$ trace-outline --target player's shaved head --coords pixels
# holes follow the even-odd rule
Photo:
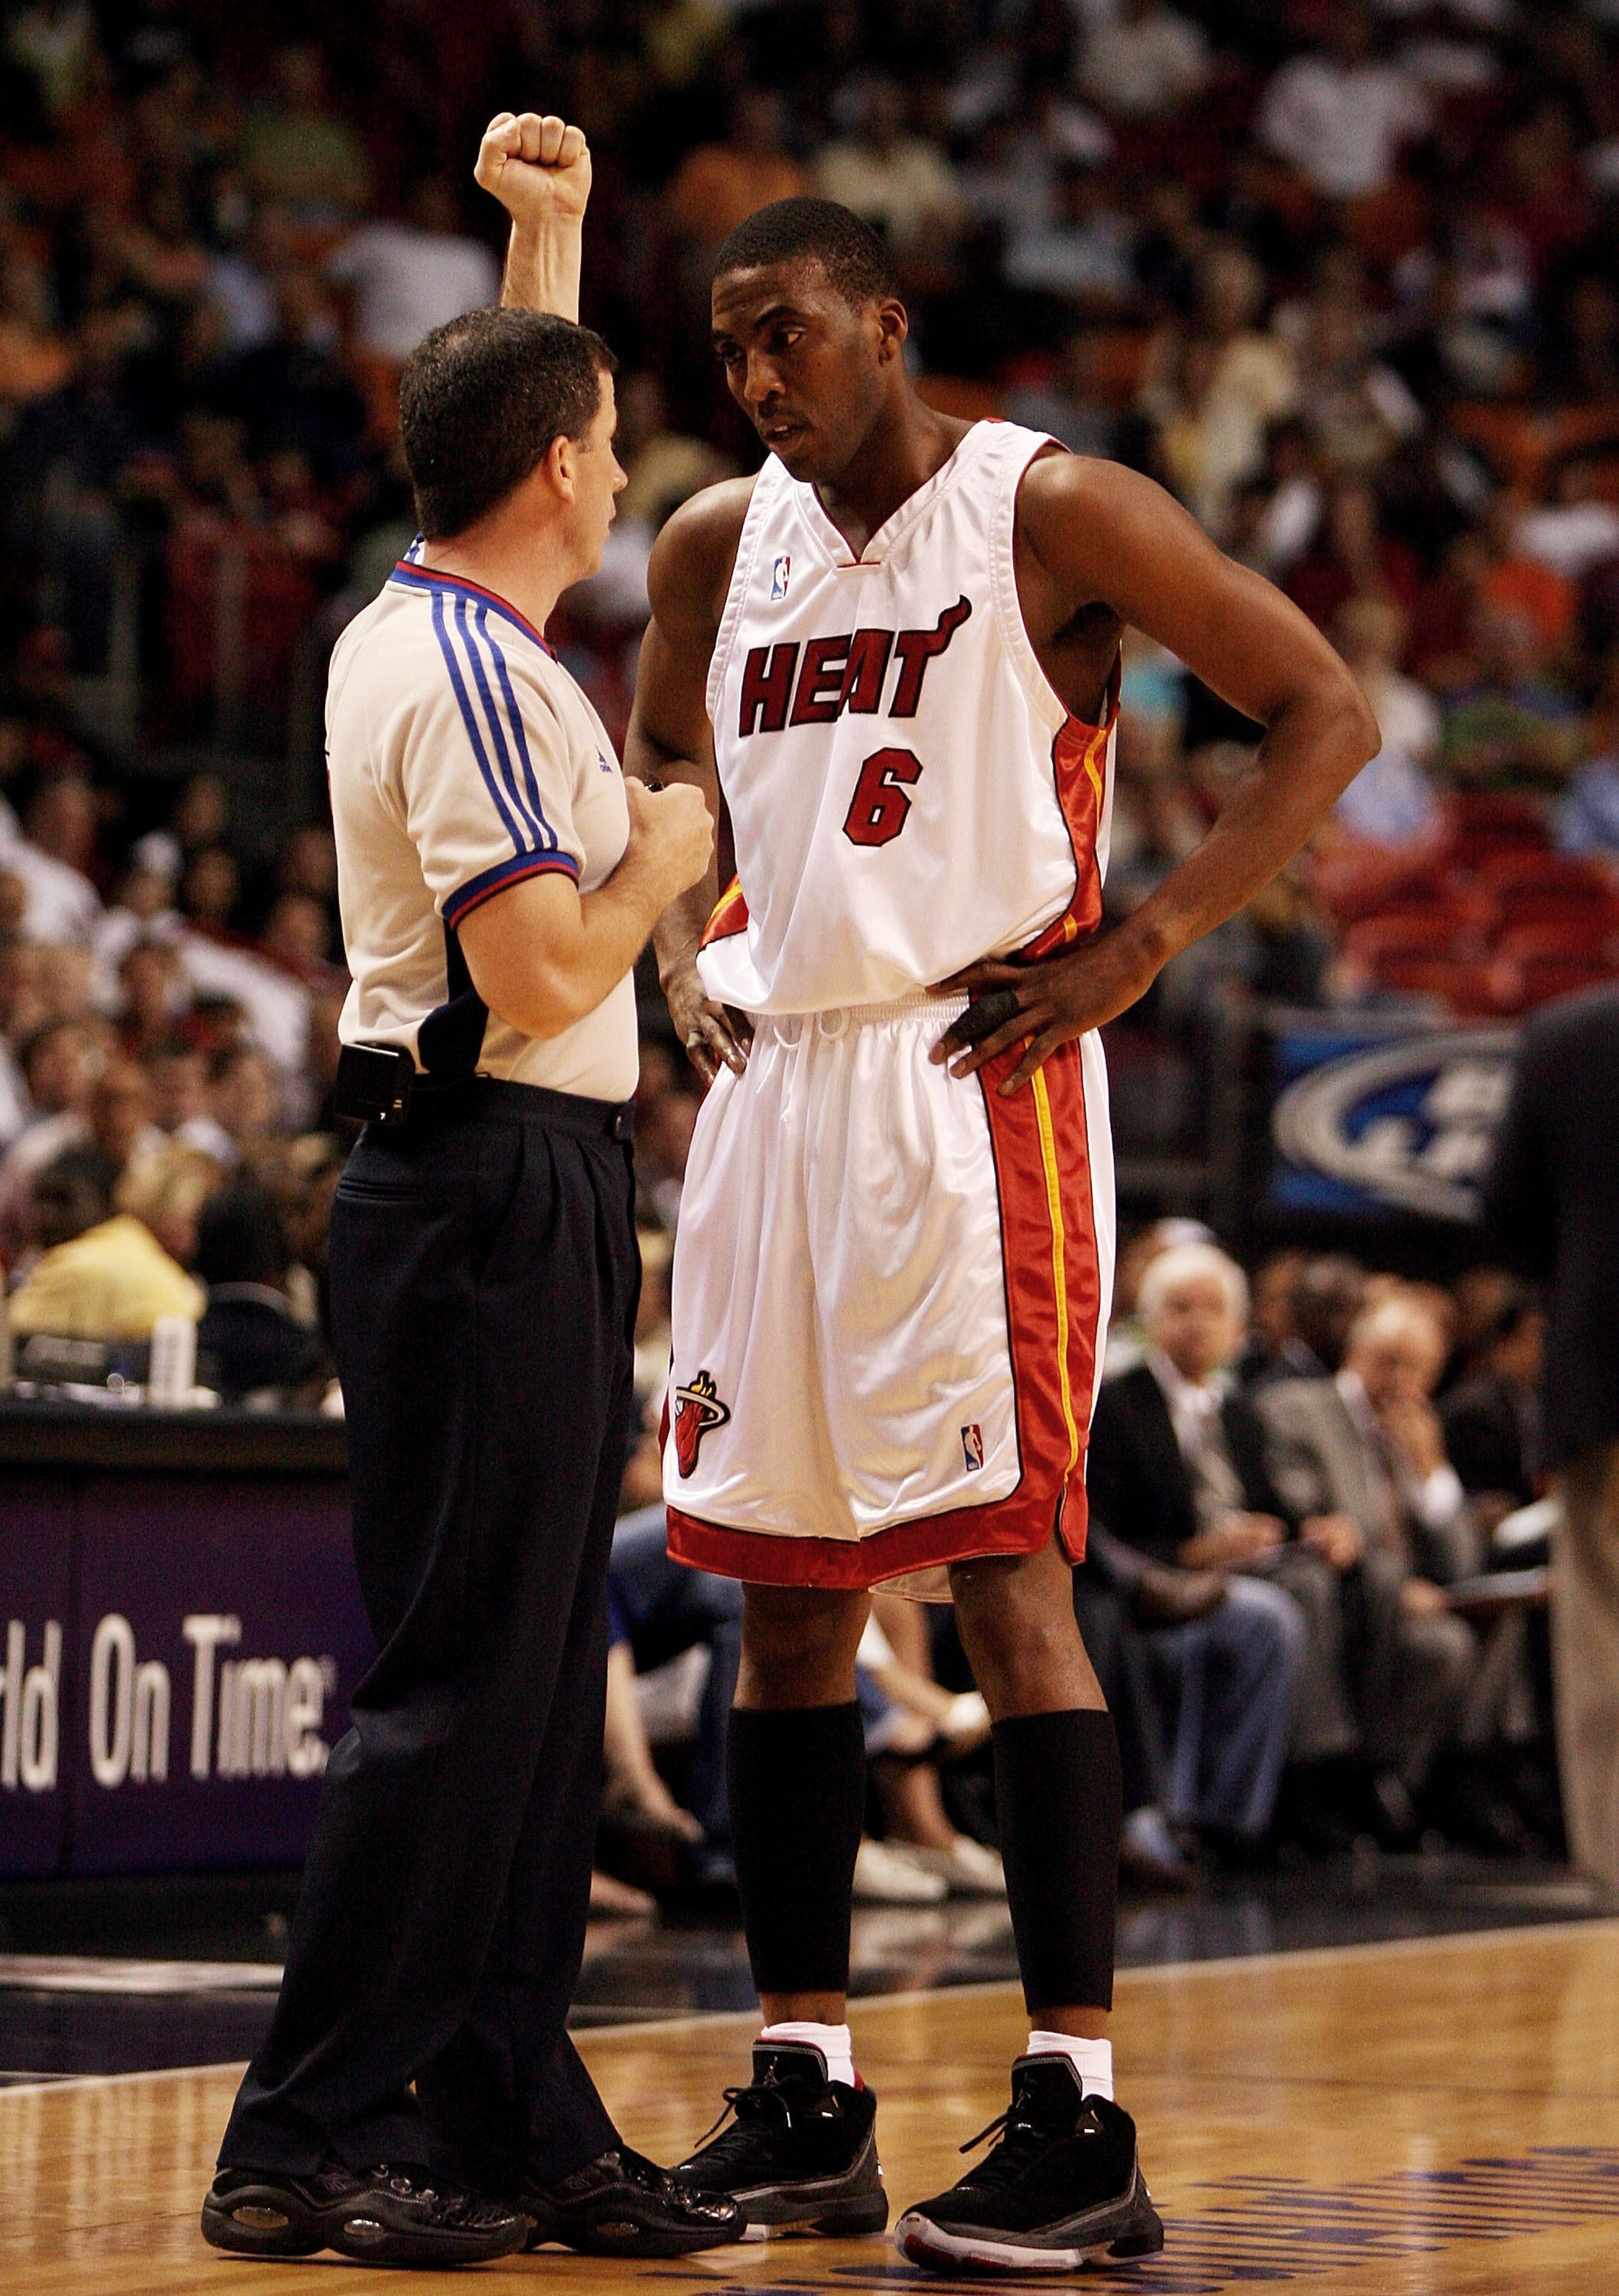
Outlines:
[[[558,437],[582,439],[601,407],[602,375],[613,373],[617,360],[600,335],[560,317],[508,308],[475,310],[432,332],[410,356],[400,385],[401,442],[415,495],[418,523],[429,541],[459,535],[491,512],[536,471]]]
[[[894,283],[883,242],[871,226],[845,206],[820,198],[795,197],[771,203],[744,220],[723,242],[715,259],[715,280],[736,271],[754,270],[807,258],[819,264],[831,285],[855,308],[894,293]]]

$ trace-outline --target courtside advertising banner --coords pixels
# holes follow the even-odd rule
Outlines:
[[[230,1870],[301,1862],[330,1751],[348,1727],[348,1701],[372,1652],[351,1557],[345,1486],[282,1487],[96,1478],[62,1490],[17,1476],[0,1497],[0,1876]]]
[[[1271,1037],[1272,1088],[1266,1204],[1271,1210],[1386,1219],[1395,1215],[1462,1224],[1476,1218],[1481,1184],[1509,1088],[1517,1031],[1501,1026],[1443,1027],[1333,1021],[1301,1014],[1279,1015]]]

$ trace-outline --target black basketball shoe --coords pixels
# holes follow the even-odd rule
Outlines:
[[[306,2177],[243,2169],[221,2170],[202,2206],[201,2230],[209,2243],[231,2252],[258,2257],[303,2258],[329,2248],[354,2259],[378,2265],[441,2268],[493,2259],[521,2250],[530,2231],[528,2218],[519,2209],[436,2184],[417,2168],[384,2165],[359,2175],[334,2165]]]
[[[528,2250],[556,2242],[581,2254],[665,2259],[735,2242],[745,2236],[748,2220],[741,2208],[727,2194],[696,2192],[637,2152],[623,2146],[606,2152],[553,2185],[526,2188],[520,2202],[532,2221]]]
[[[752,2084],[724,2092],[735,2122],[669,2173],[696,2193],[732,2194],[747,2213],[748,2239],[798,2234],[848,2238],[883,2231],[887,2220],[887,2202],[875,2146],[876,2099],[871,2090],[830,2080],[823,2052],[809,2043],[760,2043],[754,2047]]]
[[[1165,2236],[1139,2166],[1134,2123],[1125,2112],[1101,2096],[1083,2096],[1078,2074],[1067,2056],[1020,2057],[1012,2069],[1012,2106],[972,2144],[998,2132],[1000,2140],[983,2161],[947,2192],[907,2210],[895,2226],[895,2244],[908,2261],[936,2270],[1074,2271],[1089,2262],[1121,2262],[1157,2253]]]

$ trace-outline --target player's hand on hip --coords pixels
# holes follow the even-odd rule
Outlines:
[[[661,983],[675,1032],[704,1085],[712,1083],[722,1065],[739,1076],[745,1070],[753,1029],[748,1018],[708,998],[694,962],[688,962],[665,974]]]
[[[592,183],[592,163],[584,132],[554,115],[502,112],[492,120],[483,135],[474,171],[477,183],[506,207],[519,230],[535,230],[553,223],[583,220]]]
[[[701,791],[681,782],[656,791],[631,776],[624,783],[629,812],[630,837],[625,857],[646,871],[661,910],[703,878],[713,855],[714,826]]]
[[[945,1030],[929,1055],[936,1064],[948,1062],[952,1077],[966,1078],[1015,1046],[1022,1046],[1022,1057],[997,1088],[1005,1096],[1022,1089],[1050,1054],[1127,1010],[1149,987],[1153,974],[1118,931],[1062,955],[1020,965],[999,959],[981,960],[938,985],[938,993],[967,994],[972,1000],[968,1011]]]

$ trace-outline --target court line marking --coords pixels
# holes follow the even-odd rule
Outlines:
[[[1215,1974],[1371,1958],[1406,1959],[1441,1950],[1520,1944],[1525,1937],[1557,1939],[1596,1935],[1619,1947],[1619,1916],[1393,1939],[1152,1965],[1117,1972],[1121,1984],[1160,1983]],[[51,2077],[0,2088],[0,2111],[10,2095],[235,2072],[240,2077],[243,2066],[206,2064],[161,2068],[120,2074]],[[583,2029],[593,2041],[632,2040],[756,2024],[757,2012],[745,2010],[692,2013],[648,2023]],[[891,2010],[936,2000],[1002,1993],[1018,1998],[1018,1982],[1011,1979],[851,1998],[856,2008]]]

